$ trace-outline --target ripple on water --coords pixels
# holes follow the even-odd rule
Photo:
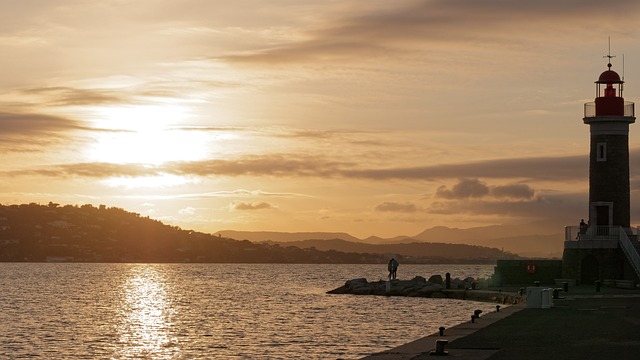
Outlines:
[[[397,346],[437,331],[439,326],[449,327],[467,320],[469,314],[478,309],[488,312],[494,310],[493,304],[441,299],[336,295],[327,295],[326,291],[340,286],[352,278],[365,277],[372,281],[386,276],[385,265],[186,264],[51,264],[1,263],[0,268],[0,357],[87,358],[147,358],[152,359],[201,358],[294,358],[323,359],[332,358],[353,359]],[[399,277],[406,278],[451,272],[453,277],[486,277],[492,272],[492,266],[401,265]]]

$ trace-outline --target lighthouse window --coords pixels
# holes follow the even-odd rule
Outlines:
[[[597,161],[606,161],[606,143],[598,143],[597,146],[597,153],[596,157]]]

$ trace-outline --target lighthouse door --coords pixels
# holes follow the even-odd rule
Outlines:
[[[597,228],[596,226],[597,235],[608,235],[609,231],[609,227],[610,223],[609,224],[610,207],[607,205],[599,205],[595,207],[596,211],[596,222]]]
[[[580,271],[581,273],[580,279],[582,284],[592,284],[599,279],[599,263],[597,258],[593,255],[589,255],[582,259]]]

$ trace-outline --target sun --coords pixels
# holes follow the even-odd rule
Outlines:
[[[89,158],[93,161],[124,164],[131,163],[158,165],[166,162],[179,161],[197,161],[206,157],[206,150],[207,136],[199,131],[185,129],[182,125],[188,114],[188,109],[182,105],[168,104],[166,105],[148,105],[100,108],[96,115],[98,119],[96,125],[104,130],[98,134],[93,145],[88,151]]]

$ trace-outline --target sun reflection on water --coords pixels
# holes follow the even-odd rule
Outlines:
[[[137,265],[131,268],[130,276],[123,282],[121,311],[118,329],[121,357],[126,358],[173,358],[179,355],[179,348],[177,339],[171,334],[171,321],[173,313],[170,294],[167,288],[167,282],[161,269],[153,265]]]

